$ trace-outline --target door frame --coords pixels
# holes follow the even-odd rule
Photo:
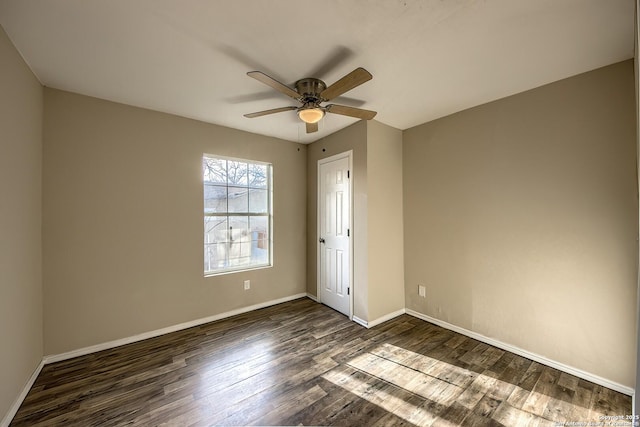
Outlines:
[[[348,158],[349,176],[348,180],[349,194],[349,199],[348,203],[349,209],[349,228],[350,234],[348,242],[349,246],[349,279],[350,283],[349,288],[349,320],[353,320],[355,285],[353,280],[354,276],[354,214],[353,209],[354,205],[353,188],[353,150],[350,150],[318,160],[317,165],[317,205],[316,220],[317,226],[315,239],[317,256],[316,266],[317,274],[317,290],[316,290],[318,302],[322,303],[321,280],[321,243],[319,242],[321,231],[321,195],[322,179],[320,172],[322,164],[327,163],[344,158]]]

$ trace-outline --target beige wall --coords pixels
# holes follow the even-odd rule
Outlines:
[[[368,251],[368,267],[369,321],[373,321],[405,308],[404,291],[403,216],[402,144],[402,135],[401,131],[375,121],[368,121],[367,126],[368,213],[367,247]]]
[[[633,61],[626,61],[449,116],[404,132],[404,184],[406,304],[409,308],[627,386],[635,386],[635,346],[638,216]],[[427,298],[418,298],[418,283],[427,285]]]
[[[173,116],[52,89],[45,89],[44,146],[44,186],[43,209],[45,354],[56,354],[118,339],[305,292],[306,264],[306,146]],[[274,268],[203,278],[203,239],[201,158],[204,152],[273,163],[274,193]],[[243,291],[244,279],[251,279],[251,290]]]
[[[353,227],[353,256],[354,282],[352,287],[354,303],[354,310],[353,315],[362,319],[368,319],[368,276],[367,232],[367,157],[366,122],[360,121],[340,131],[308,145],[307,158],[307,222],[308,226],[307,257],[307,293],[317,296],[317,247],[318,243],[317,224],[317,168],[318,160],[352,150],[353,159],[352,184]]]
[[[634,31],[635,45],[634,72],[636,111],[635,110],[636,128],[636,153],[637,159],[636,163],[637,169],[638,186],[640,187],[640,97],[640,73],[638,69],[639,65],[639,57],[638,59],[640,36],[640,20],[638,19],[640,15],[640,1],[635,0],[635,20]],[[638,276],[638,287],[636,321],[636,387],[640,382],[640,293],[640,275]],[[633,400],[633,415],[640,414],[640,400],[637,395]],[[640,224],[640,216],[638,219]]]
[[[2,338],[0,356],[0,424],[42,359],[43,351],[41,245],[41,194],[42,127],[43,89],[13,46],[2,28],[0,28],[0,134],[0,261],[0,334]]]

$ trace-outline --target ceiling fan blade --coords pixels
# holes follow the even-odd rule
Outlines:
[[[306,133],[313,133],[318,131],[318,123],[306,123]]]
[[[334,104],[330,104],[325,107],[326,111],[331,113],[343,115],[362,119],[367,120],[371,120],[376,116],[377,112],[358,108],[340,105]]]
[[[299,94],[294,90],[280,82],[263,73],[259,71],[252,71],[247,73],[247,75],[265,84],[282,93],[295,99],[301,98]]]
[[[372,79],[372,75],[368,71],[363,68],[359,67],[325,89],[320,95],[325,100],[330,100]]]
[[[294,106],[287,106],[289,107],[284,107],[267,110],[246,114],[243,116],[249,118],[253,118],[271,114],[282,112],[286,111],[295,110],[298,108]]]

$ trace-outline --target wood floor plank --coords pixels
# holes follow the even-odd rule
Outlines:
[[[297,425],[310,426],[326,424],[326,421],[353,402],[353,396],[345,389],[325,380],[321,380],[318,384],[327,393],[324,397],[302,408],[298,408],[299,411],[287,418],[281,419],[281,424],[286,426],[293,425]]]
[[[287,418],[295,414],[300,411],[300,408],[304,408],[311,405],[326,396],[326,392],[318,385],[315,385],[301,394],[292,398],[288,399],[281,405],[256,420],[252,420],[250,424],[259,425],[277,425],[283,418]]]
[[[602,415],[629,415],[632,409],[630,397],[404,314],[368,330],[327,307],[305,298],[177,332],[45,366],[42,370],[10,425],[15,426],[162,426],[256,425],[415,426],[547,426],[570,421],[597,422]]]

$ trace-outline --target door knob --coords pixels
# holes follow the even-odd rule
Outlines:
[[[319,242],[324,244],[325,243],[325,239],[323,238],[319,238]]]

